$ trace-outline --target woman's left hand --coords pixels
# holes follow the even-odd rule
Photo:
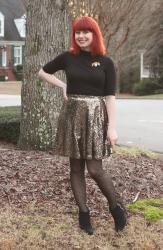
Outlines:
[[[115,145],[118,139],[118,136],[116,130],[113,128],[109,128],[108,126],[107,133],[107,139],[109,143],[113,146]]]

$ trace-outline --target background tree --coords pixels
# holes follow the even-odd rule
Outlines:
[[[113,0],[100,0],[102,1],[94,0],[68,0],[68,4],[72,19],[73,19],[77,16],[82,15],[87,15],[91,16],[97,20],[100,25],[103,35],[106,47],[107,53],[109,55],[113,58],[116,63],[117,67],[118,91],[119,93],[119,74],[121,65],[121,61],[123,53],[123,47],[127,42],[131,32],[133,23],[138,19],[143,19],[140,15],[140,11],[145,5],[145,1],[139,0],[121,0],[117,1]]]
[[[121,0],[117,1],[113,0],[100,0],[102,1],[94,0],[67,0],[72,19],[80,15],[87,15],[91,16],[97,20],[101,27],[105,42],[106,48],[110,55],[114,56],[120,47],[126,42],[131,29],[132,24],[133,24],[136,18],[140,17],[139,11],[145,6],[145,2],[141,0]]]
[[[103,0],[99,1],[95,0],[68,0],[70,11],[72,15],[72,19],[79,15],[88,15],[94,17],[99,23],[103,33],[108,55],[112,56],[117,66],[118,81],[120,84],[120,72],[127,72],[128,76],[128,80],[127,81],[131,90],[132,86],[129,82],[131,78],[136,79],[138,82],[140,77],[139,68],[140,57],[139,50],[145,48],[146,52],[145,56],[147,65],[150,65],[151,72],[156,72],[160,71],[161,60],[159,55],[160,53],[160,44],[162,44],[162,38],[160,30],[160,22],[162,22],[163,4],[163,0],[154,0],[156,1],[148,0],[144,1],[140,0],[121,0],[117,1],[113,0]]]
[[[132,87],[134,83],[140,81],[140,57],[139,50],[145,49],[144,60],[145,67],[148,66],[151,74],[156,73],[154,74],[158,76],[163,71],[162,56],[161,48],[163,43],[163,31],[162,27],[163,17],[163,4],[162,0],[158,0],[154,1],[150,0],[146,0],[143,8],[141,8],[139,14],[139,18],[134,20],[131,27],[131,31],[127,41],[124,45],[121,50],[121,91],[128,92],[132,92]]]
[[[21,95],[22,99],[20,132],[19,145],[22,149],[44,149],[51,148],[55,140],[56,124],[59,111],[62,104],[62,93],[61,89],[50,84],[43,82],[38,77],[38,71],[45,63],[52,59],[58,54],[67,49],[69,42],[69,19],[66,6],[67,2],[63,0],[52,1],[50,0],[43,1],[37,0],[25,0],[24,2],[26,7],[27,21],[26,26],[27,30],[25,52],[24,75],[24,79],[22,85]],[[58,76],[64,80],[66,79],[62,72],[57,72]]]

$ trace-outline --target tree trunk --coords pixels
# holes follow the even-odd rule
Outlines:
[[[18,144],[21,149],[39,149],[43,150],[52,148],[55,141],[56,128],[58,116],[63,100],[62,92],[60,88],[48,83],[44,82],[38,78],[38,72],[41,67],[60,53],[68,49],[69,41],[69,24],[70,22],[67,11],[66,0],[58,0],[54,1],[50,0],[26,0],[27,26],[24,67],[24,78],[21,91],[22,102],[21,107],[21,114],[20,135]],[[63,72],[57,72],[56,75],[65,82],[65,76]]]

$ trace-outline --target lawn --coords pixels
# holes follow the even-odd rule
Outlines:
[[[21,95],[21,82],[0,82],[0,94],[4,94],[5,96],[5,94],[10,95]]]
[[[117,97],[117,99],[163,99],[163,94],[156,94],[152,95],[138,96],[127,94],[118,94]]]
[[[21,82],[0,82],[0,94],[17,95],[21,95]],[[163,99],[163,94],[150,95],[142,96],[136,96],[129,94],[117,94],[117,98],[120,99]]]

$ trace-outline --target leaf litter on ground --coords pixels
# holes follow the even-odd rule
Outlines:
[[[89,176],[86,169],[86,177],[88,205],[91,211],[91,217],[95,230],[95,235],[90,237],[84,234],[78,227],[77,216],[78,212],[71,189],[69,174],[70,173],[68,157],[58,157],[53,155],[52,152],[34,151],[24,151],[12,148],[12,149],[1,150],[0,155],[0,198],[1,198],[0,249],[6,245],[12,245],[13,249],[50,249],[51,244],[53,249],[147,249],[161,249],[163,243],[161,238],[162,222],[159,221],[154,223],[147,221],[139,212],[135,213],[128,211],[128,225],[124,231],[118,237],[114,230],[113,221],[109,213],[107,201],[95,183]],[[103,167],[112,178],[117,192],[117,197],[123,200],[126,205],[132,202],[139,192],[138,200],[143,199],[160,198],[163,187],[161,177],[162,176],[163,162],[158,159],[153,159],[143,156],[131,156],[119,153],[115,153],[109,158],[103,161]],[[94,236],[94,241],[89,240]]]

